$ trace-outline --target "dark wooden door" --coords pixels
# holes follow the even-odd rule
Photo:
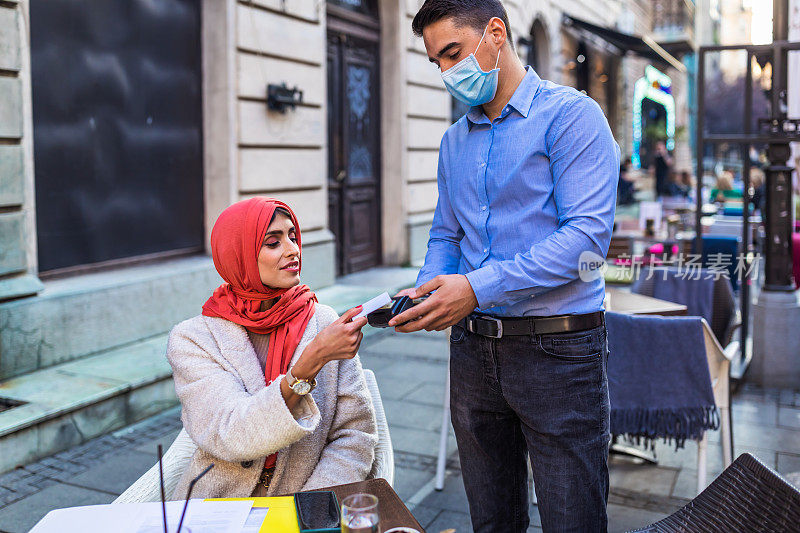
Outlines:
[[[337,20],[329,18],[329,26],[327,50],[328,84],[329,183],[329,227],[336,237],[337,251],[337,274],[342,275],[379,265],[381,261],[380,134],[379,50],[377,36],[368,31],[351,33],[352,22],[337,24]]]

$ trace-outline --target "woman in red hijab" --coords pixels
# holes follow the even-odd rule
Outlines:
[[[176,392],[181,402],[183,426],[197,448],[172,497],[184,499],[189,482],[213,462],[216,466],[195,485],[193,497],[240,497],[284,494],[366,479],[371,470],[377,438],[373,408],[357,353],[366,319],[354,318],[361,309],[350,309],[341,318],[329,307],[318,303],[310,287],[300,284],[302,242],[298,222],[289,206],[275,199],[258,197],[233,204],[220,215],[211,232],[212,261],[224,281],[203,306],[202,314],[177,325],[170,334],[167,356],[173,370]]]

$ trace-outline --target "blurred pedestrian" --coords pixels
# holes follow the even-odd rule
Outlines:
[[[627,205],[635,202],[635,191],[634,180],[629,175],[630,158],[625,158],[620,164],[619,178],[617,196],[617,203],[620,205]]]
[[[665,196],[670,196],[670,183],[669,178],[673,164],[673,160],[667,149],[664,141],[657,141],[654,159],[655,191],[656,197]]]
[[[688,198],[691,191],[693,182],[690,173],[684,170],[679,173],[673,173],[671,176],[671,196],[676,196],[686,198]]]
[[[753,208],[753,211],[758,211],[763,213],[763,203],[765,195],[765,175],[762,169],[756,168],[751,168],[750,175],[750,202]]]
[[[711,202],[725,203],[727,199],[732,197],[734,180],[734,175],[732,171],[728,170],[723,170],[717,178],[715,185],[711,192]]]

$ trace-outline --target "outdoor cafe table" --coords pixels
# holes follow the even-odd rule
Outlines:
[[[406,507],[400,498],[386,480],[380,478],[330,487],[317,490],[330,490],[334,492],[340,504],[347,495],[358,493],[365,493],[374,495],[379,499],[378,509],[380,520],[380,525],[378,533],[384,532],[394,527],[407,527],[415,529],[421,533],[426,533],[423,528]],[[63,516],[48,521],[46,516],[36,527],[37,531],[52,531],[56,532],[71,531],[107,531],[108,521],[116,517],[115,511],[127,506],[123,505],[103,505],[73,508],[73,514],[68,517]],[[93,524],[87,529],[75,528],[75,519],[81,524]],[[51,513],[62,513],[71,509],[53,510]],[[177,504],[182,504],[182,502],[169,502],[168,505]],[[123,513],[124,517],[129,519],[130,515]]]
[[[397,494],[385,479],[380,478],[330,487],[321,490],[330,490],[334,492],[340,504],[346,496],[357,493],[364,493],[371,494],[377,497],[379,501],[378,507],[380,519],[380,529],[379,533],[397,527],[410,527],[417,530],[421,533],[426,533],[423,528],[407,508]]]
[[[683,315],[687,315],[687,306],[631,292],[629,290],[613,287],[606,287],[606,292],[609,297],[609,305],[606,311],[628,314],[647,315],[663,315],[668,316]]]

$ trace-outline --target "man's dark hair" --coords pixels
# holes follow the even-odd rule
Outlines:
[[[483,31],[491,19],[496,17],[502,20],[506,28],[508,42],[513,47],[512,34],[506,10],[500,0],[426,0],[415,16],[412,23],[412,30],[416,36],[421,36],[425,27],[445,18],[452,18],[457,25],[464,26],[469,26],[479,31]]]

